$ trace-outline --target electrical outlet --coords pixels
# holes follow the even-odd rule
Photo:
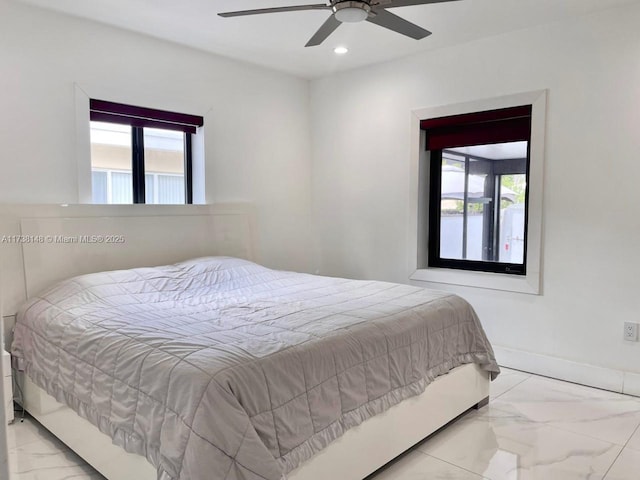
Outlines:
[[[624,325],[624,340],[628,341],[637,342],[638,340],[638,331],[639,323],[625,322]]]

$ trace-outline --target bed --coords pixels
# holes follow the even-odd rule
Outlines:
[[[24,407],[109,479],[128,478],[173,480],[213,478],[217,479],[318,480],[322,478],[361,479],[487,396],[489,378],[499,373],[490,345],[472,308],[460,297],[406,285],[340,279],[271,270],[246,260],[216,255],[166,266],[94,273],[65,280],[31,297],[20,309],[12,348],[17,369],[23,373]]]

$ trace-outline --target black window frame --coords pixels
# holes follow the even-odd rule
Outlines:
[[[507,274],[525,276],[526,272],[528,240],[531,130],[531,105],[509,108],[422,121],[421,128],[426,131],[427,139],[425,149],[430,152],[429,171],[429,197],[427,248],[427,263],[428,267]],[[501,175],[522,174],[522,172],[511,171],[504,165],[521,163],[523,159],[492,160],[456,151],[450,152],[465,159],[465,177],[472,173],[469,166],[472,160],[487,162],[487,168],[493,169],[482,173],[487,174],[489,179],[484,187],[487,193],[487,185],[493,185],[488,193],[492,198],[492,209],[484,212],[483,226],[483,260],[452,259],[440,257],[441,225],[441,197],[443,152],[448,154],[448,148],[503,143],[527,140],[527,152],[524,169],[526,177],[524,216],[524,243],[522,264],[496,261],[499,249],[500,215],[500,191],[494,187],[500,180]],[[468,201],[465,193],[463,214],[466,219]],[[430,143],[439,148],[430,148],[429,133],[436,139]],[[463,226],[463,246],[466,241],[466,234]],[[501,164],[496,173],[495,167]],[[492,162],[492,166],[488,167],[488,162]],[[475,132],[474,125],[479,127]]]
[[[192,135],[197,132],[197,128],[202,127],[204,122],[203,117],[116,103],[102,100],[90,99],[90,121],[127,125],[131,127],[132,164],[132,198],[133,204],[146,204],[145,191],[145,161],[144,128],[152,128],[179,131],[183,133],[184,145],[184,160],[185,204],[193,204],[193,156]]]

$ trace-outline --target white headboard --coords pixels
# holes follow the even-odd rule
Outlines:
[[[2,314],[5,318],[6,329],[10,329],[13,323],[11,318],[26,299],[57,281],[84,273],[168,264],[192,258],[213,255],[226,255],[255,260],[253,235],[254,213],[249,204],[217,204],[210,205],[161,206],[149,205],[0,205],[0,302]]]

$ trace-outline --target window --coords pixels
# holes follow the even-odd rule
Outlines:
[[[90,100],[90,124],[92,187],[92,203],[128,204],[135,203],[171,204],[192,203],[192,136],[203,123],[202,117],[113,103],[99,100]]]
[[[422,108],[411,111],[412,138],[409,171],[409,187],[407,253],[409,279],[413,282],[436,283],[539,295],[543,290],[542,236],[547,90],[537,90],[498,97],[478,99],[467,102]],[[432,162],[439,149],[445,158],[459,161],[449,165],[461,169],[466,168],[464,154],[468,156],[469,174],[486,178],[481,170],[475,171],[474,157],[495,161],[510,160],[495,154],[497,150],[506,148],[501,144],[515,144],[507,148],[518,148],[517,142],[527,142],[525,173],[512,173],[506,170],[493,172],[500,175],[500,208],[498,229],[485,229],[484,221],[479,221],[487,208],[483,202],[469,194],[474,188],[467,188],[467,222],[474,214],[483,230],[498,235],[498,261],[462,259],[432,259],[436,245],[440,248],[440,233],[434,235],[433,229],[439,228],[440,220],[434,226],[435,216],[431,214],[435,204],[443,203],[441,194],[435,195],[435,188],[442,189],[442,178],[437,182],[431,178],[431,171],[437,163],[442,173],[442,158],[437,162]],[[445,215],[458,215],[458,222],[464,222],[463,210],[464,204],[449,202],[445,206]],[[454,138],[453,134],[471,130],[478,132],[493,132],[482,137],[477,133],[473,142],[470,135],[456,137],[464,142],[455,144],[445,140]],[[524,109],[524,113],[499,116],[513,108]],[[467,251],[471,254],[470,231],[467,223]],[[461,253],[463,236],[456,236]],[[509,250],[512,260],[508,260],[502,250]],[[492,144],[493,153],[483,152],[478,148],[489,149]],[[494,198],[482,191],[482,198]],[[521,137],[523,125],[528,136]],[[460,128],[446,128],[446,123],[450,127],[461,124]],[[471,184],[473,178],[462,178]],[[511,136],[502,135],[510,130]],[[524,237],[518,234],[524,230]]]
[[[429,119],[421,121],[421,128],[426,132],[426,149],[430,152],[428,230],[428,266],[521,275],[526,275],[529,160],[532,105],[526,105],[487,111]]]

